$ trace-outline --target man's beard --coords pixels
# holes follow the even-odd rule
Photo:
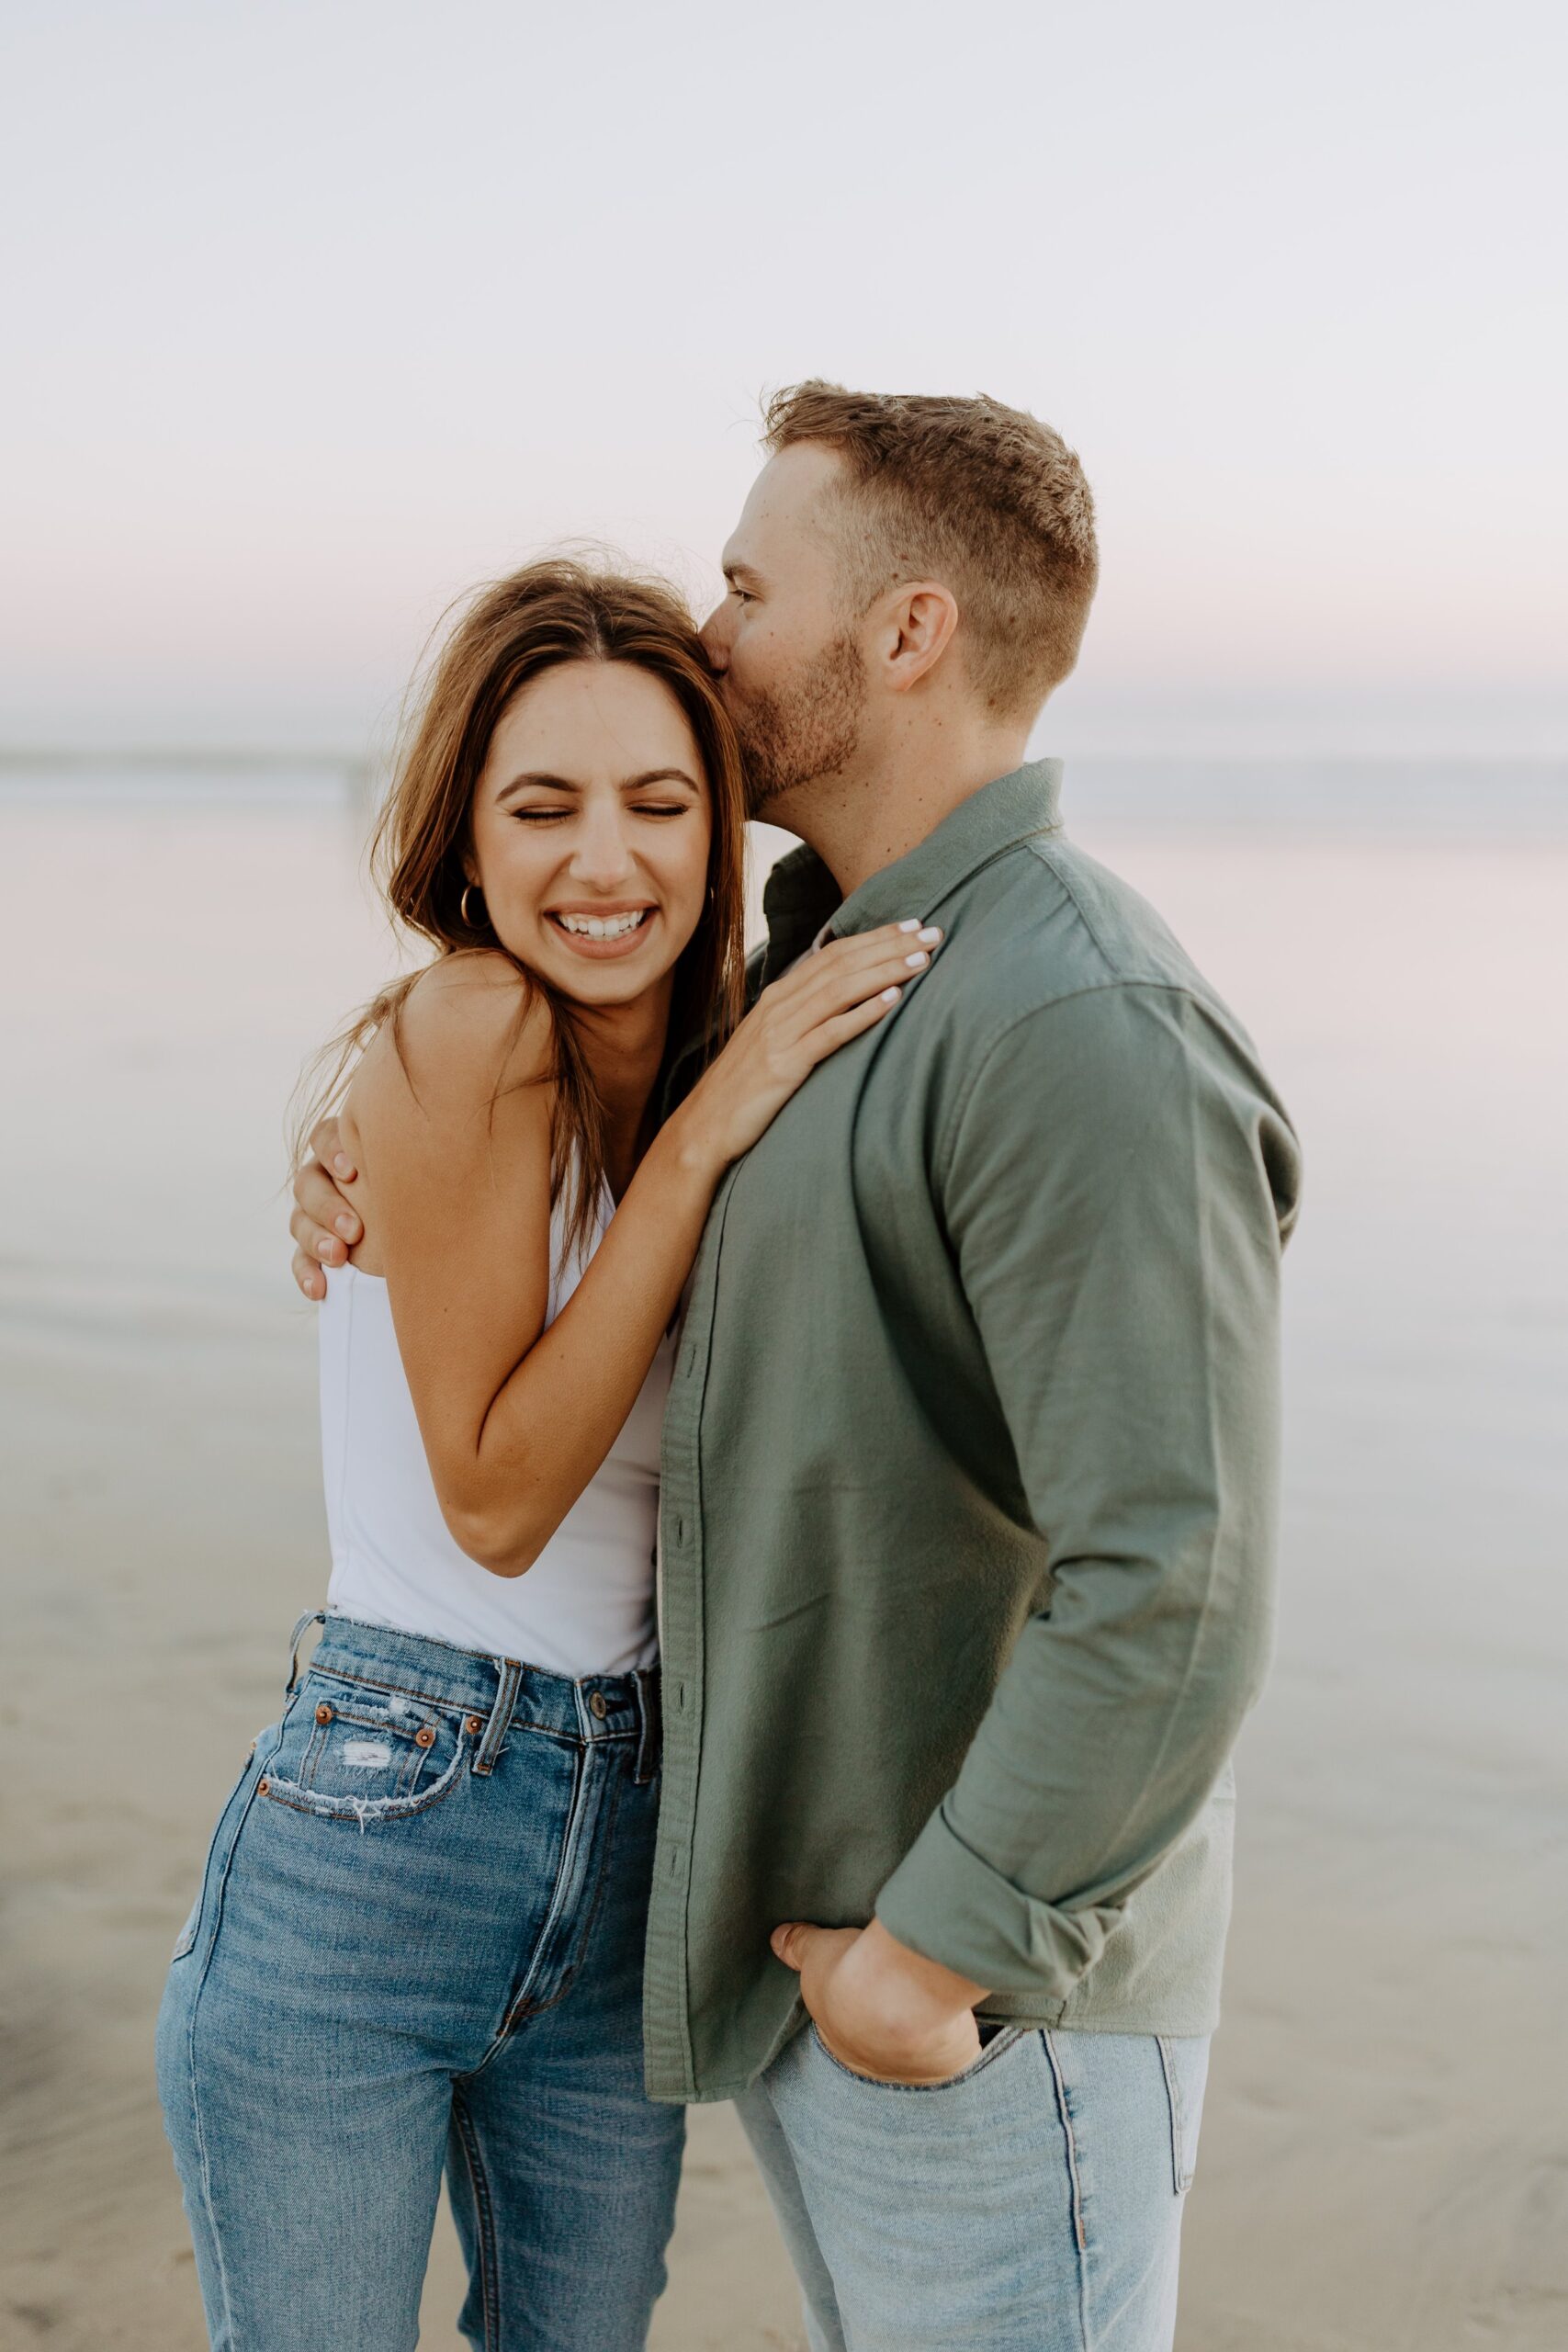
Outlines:
[[[729,697],[728,707],[739,739],[745,771],[749,815],[760,816],[771,803],[819,777],[840,771],[852,758],[858,746],[866,692],[865,663],[851,636],[834,638],[780,690],[750,694],[743,702]]]

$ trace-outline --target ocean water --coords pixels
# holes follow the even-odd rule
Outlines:
[[[1568,1766],[1568,792],[1562,767],[1233,766],[1085,761],[1068,772],[1068,827],[1154,901],[1249,1027],[1301,1129],[1308,1170],[1303,1222],[1287,1260],[1287,1430],[1280,1628],[1274,1683],[1242,1747],[1243,1829],[1228,1999],[1190,2240],[1184,2344],[1193,2352],[1337,2352],[1552,2340],[1568,2292],[1568,2097],[1561,2054]],[[118,775],[110,771],[0,781],[0,1087],[8,1139],[0,1167],[0,1342],[119,1374],[188,1367],[192,1442],[200,1442],[203,1365],[260,1348],[310,1385],[311,1319],[288,1280],[282,1114],[302,1057],[391,969],[395,950],[361,876],[364,800],[335,774]]]

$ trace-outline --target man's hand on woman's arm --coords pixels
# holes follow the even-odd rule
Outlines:
[[[311,1157],[296,1171],[292,1189],[296,1204],[289,1228],[297,1246],[291,1265],[295,1280],[307,1298],[319,1302],[327,1295],[324,1267],[344,1264],[350,1250],[363,1238],[362,1221],[334,1180],[353,1181],[358,1171],[343,1149],[338,1119],[332,1115],[318,1123],[308,1142]]]

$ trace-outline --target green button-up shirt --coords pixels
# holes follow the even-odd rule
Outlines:
[[[1246,1035],[1147,905],[1065,839],[1056,821],[1057,763],[1043,763],[993,782],[844,902],[809,851],[788,856],[770,882],[764,981],[801,954],[830,914],[836,935],[916,915],[942,924],[947,944],[889,1019],[821,1064],[721,1187],[694,1269],[664,1430],[661,1516],[665,1764],[645,1981],[648,2087],[673,2100],[734,2096],[801,2024],[796,1979],[768,1949],[780,1920],[862,1926],[875,1913],[902,1942],[993,1989],[982,2016],[1110,2030],[1198,2034],[1213,2028],[1229,1902],[1233,1742],[1260,1684],[1269,1643],[1276,1505],[1278,1264],[1298,1193],[1295,1139]]]

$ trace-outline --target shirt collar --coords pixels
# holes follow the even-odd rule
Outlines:
[[[803,845],[782,859],[771,874],[763,894],[769,937],[761,978],[766,986],[809,947],[816,933],[830,917],[833,936],[848,936],[904,918],[929,919],[945,898],[982,866],[1025,839],[1057,828],[1062,763],[1054,759],[1027,763],[972,794],[907,855],[874,873],[841,903],[831,874],[816,854]]]

